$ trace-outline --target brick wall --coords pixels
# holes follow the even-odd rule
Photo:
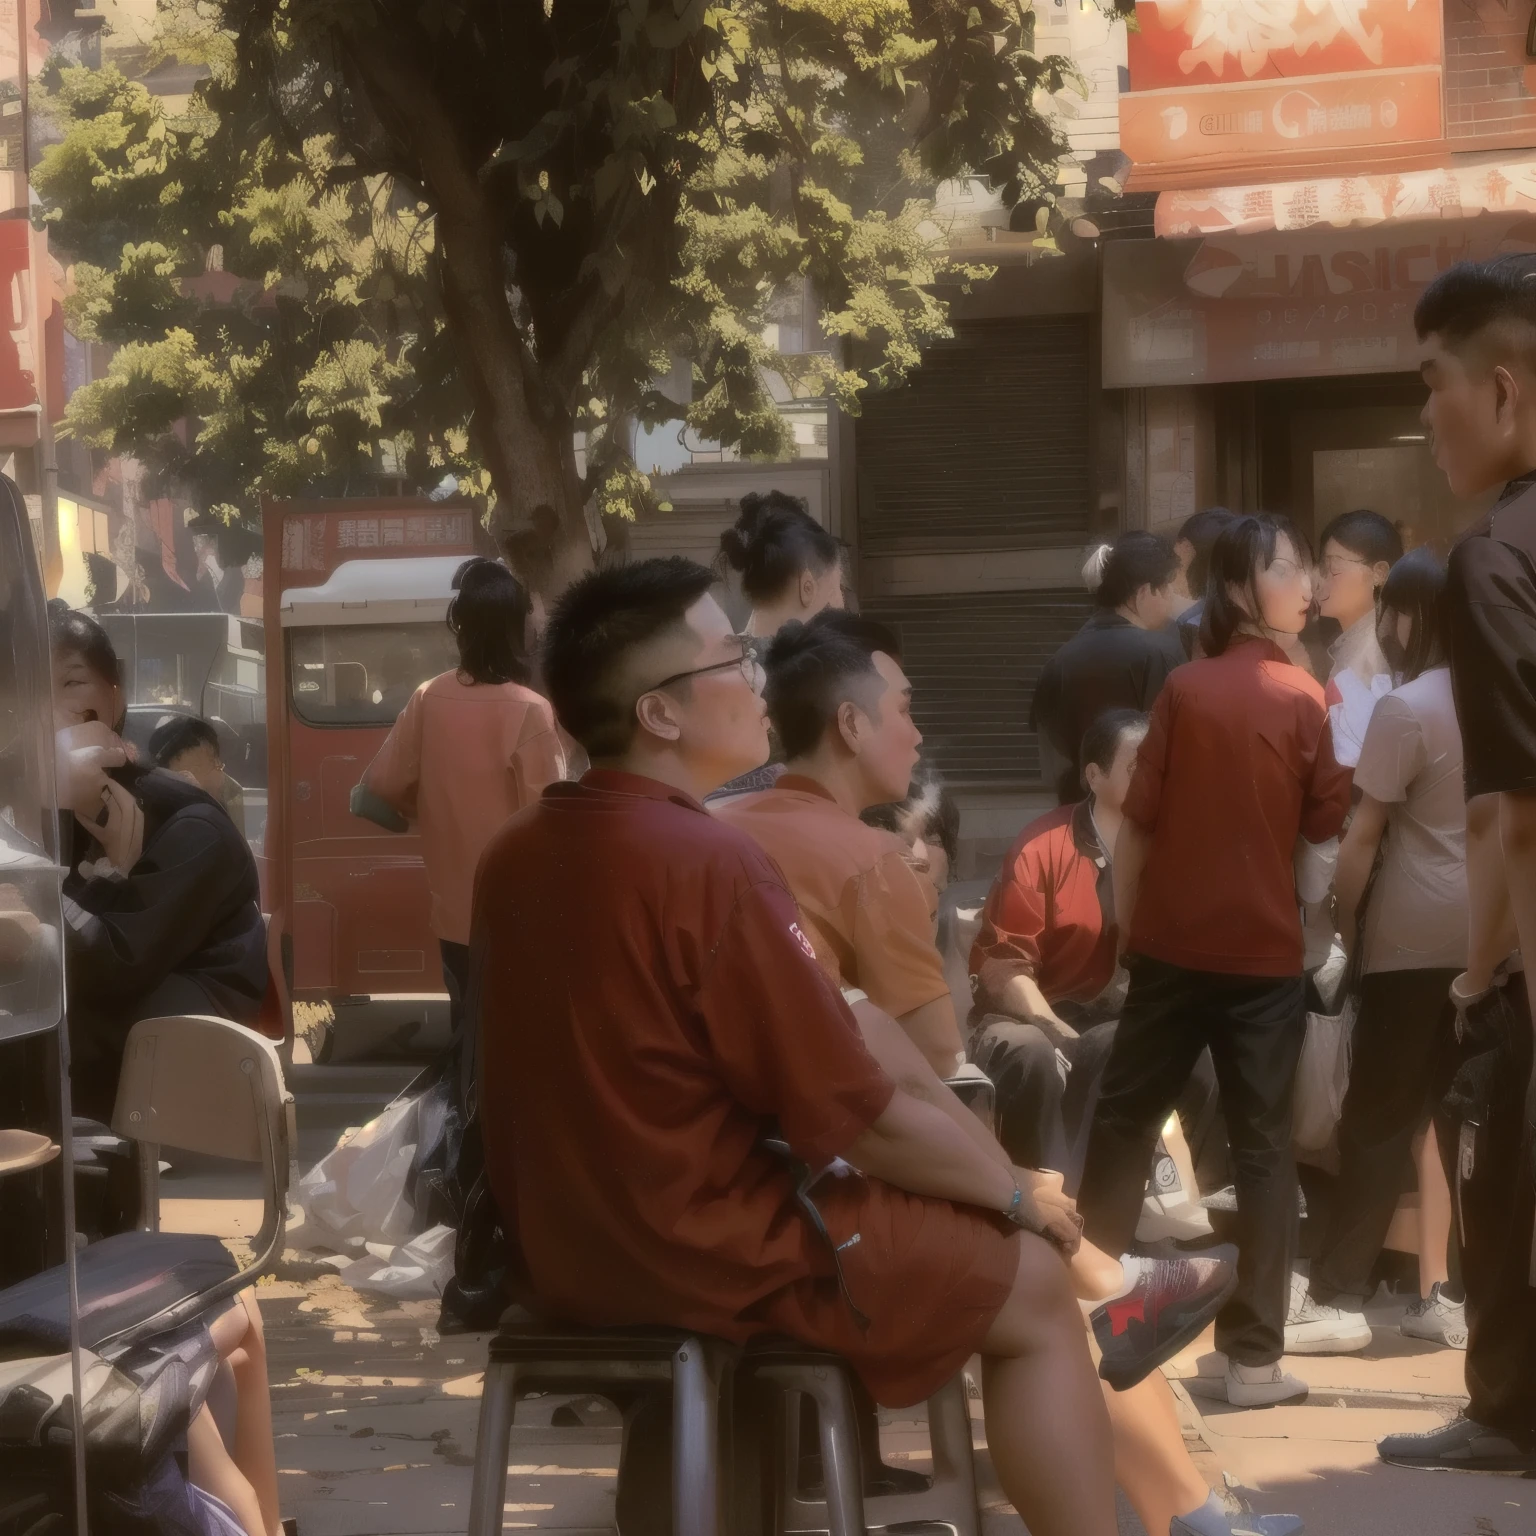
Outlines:
[[[1467,141],[1487,139],[1505,147],[1514,139],[1526,144],[1536,144],[1536,63],[1526,59],[1526,38],[1531,9],[1517,0],[1445,0],[1445,100],[1447,137],[1463,150],[1476,147]]]

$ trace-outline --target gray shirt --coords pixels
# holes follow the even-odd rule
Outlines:
[[[1355,786],[1386,806],[1388,814],[1382,861],[1366,914],[1363,958],[1365,972],[1437,968],[1465,968],[1468,950],[1465,806],[1462,777],[1462,746],[1448,667],[1437,667],[1381,697],[1372,713],[1354,776]]]

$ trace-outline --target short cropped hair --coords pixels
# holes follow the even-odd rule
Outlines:
[[[1379,562],[1394,563],[1403,557],[1403,542],[1399,530],[1383,515],[1372,510],[1361,509],[1337,515],[1324,528],[1319,540],[1319,551],[1324,550],[1331,539],[1353,555],[1373,565]]]
[[[1480,262],[1460,261],[1435,277],[1418,300],[1414,313],[1415,328],[1420,341],[1436,333],[1454,348],[1491,327],[1511,323],[1536,329],[1536,255],[1515,253]]]
[[[794,758],[816,748],[850,694],[854,679],[876,675],[873,657],[879,651],[900,660],[899,638],[890,627],[871,618],[838,610],[824,610],[806,623],[789,622],[778,633],[767,651],[764,695],[772,725],[787,757]]]
[[[1117,708],[1104,711],[1096,717],[1083,736],[1079,756],[1086,789],[1086,769],[1091,763],[1105,773],[1109,772],[1125,740],[1134,735],[1138,741],[1147,734],[1150,718],[1147,713],[1128,708]]]
[[[706,567],[680,556],[650,559],[592,572],[574,582],[555,604],[543,642],[543,675],[559,724],[595,759],[617,757],[627,750],[635,733],[634,700],[622,691],[624,663],[632,651],[683,625],[686,612],[710,591],[714,578]]]
[[[103,626],[91,614],[73,609],[56,599],[48,604],[50,643],[55,661],[64,656],[78,656],[100,680],[115,686],[121,683],[121,666],[111,640]]]
[[[1114,542],[1100,567],[1101,575],[1095,594],[1096,603],[1102,609],[1114,610],[1133,599],[1142,586],[1162,589],[1172,580],[1178,568],[1178,561],[1170,541],[1160,535],[1143,530],[1133,530],[1121,534]]]
[[[202,746],[211,747],[222,759],[222,750],[218,736],[212,725],[199,717],[187,715],[174,715],[157,726],[148,740],[148,755],[156,766],[168,768],[184,753]]]

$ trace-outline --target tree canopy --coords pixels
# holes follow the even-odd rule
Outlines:
[[[1050,202],[1064,148],[1044,98],[1076,79],[1067,60],[1035,57],[1032,12],[1019,0],[186,0],[169,13],[157,46],[210,67],[186,114],[173,117],[115,72],[61,71],[51,99],[63,139],[44,156],[35,180],[60,245],[80,258],[71,314],[83,333],[120,346],[107,377],[74,396],[68,425],[92,442],[135,451],[211,507],[248,510],[255,489],[354,489],[385,464],[425,485],[450,468],[495,504],[495,525],[515,564],[537,589],[552,590],[589,561],[597,514],[628,515],[656,494],[628,451],[634,426],[676,421],[747,456],[783,453],[787,428],[774,396],[824,397],[854,414],[867,391],[899,384],[947,324],[942,284],[978,275],[949,263],[930,197],[940,178],[985,174],[1009,203],[1039,209],[1039,244],[1052,248]],[[781,347],[775,319],[809,294],[813,334]]]

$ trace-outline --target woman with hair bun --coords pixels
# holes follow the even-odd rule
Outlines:
[[[738,574],[741,589],[753,606],[742,631],[761,661],[768,643],[786,623],[808,621],[823,610],[844,608],[842,544],[807,512],[799,499],[777,489],[742,497],[737,521],[722,533],[715,568],[722,581],[731,570]],[[770,737],[770,761],[726,784],[706,798],[709,804],[772,787],[783,772],[782,754],[775,738]]]
[[[1054,756],[1054,769],[1046,775],[1055,783],[1061,805],[1080,799],[1081,767],[1078,754],[1086,731],[1107,709],[1149,710],[1171,670],[1186,660],[1184,647],[1171,627],[1179,562],[1171,544],[1159,535],[1138,530],[1121,534],[1112,545],[1103,545],[1091,553],[1083,569],[1084,582],[1095,597],[1096,609],[1082,627],[1046,664],[1032,700],[1030,725]]]
[[[799,500],[784,492],[773,490],[743,496],[737,521],[721,535],[717,569],[737,571],[742,590],[753,606],[743,633],[758,640],[769,640],[790,620],[807,621],[823,609],[843,607],[841,543],[809,514]]]

